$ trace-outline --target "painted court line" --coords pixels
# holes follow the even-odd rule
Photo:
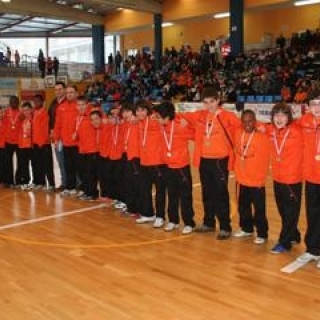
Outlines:
[[[95,206],[74,210],[70,211],[56,214],[43,217],[39,217],[39,218],[22,221],[15,223],[0,226],[0,231],[4,230],[11,229],[22,226],[36,223],[55,219],[69,216],[84,212],[90,211],[91,210],[98,209],[106,207],[106,205],[104,204],[100,204]]]

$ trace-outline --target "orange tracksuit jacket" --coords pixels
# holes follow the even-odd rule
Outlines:
[[[302,181],[303,177],[303,172],[302,168],[303,162],[303,137],[301,129],[294,122],[286,128],[278,130],[272,125],[268,125],[267,130],[271,143],[271,154],[272,174],[273,180],[280,183],[289,184],[294,184]],[[280,157],[280,162],[278,158],[275,142],[274,139],[277,138],[278,146],[279,148],[285,136],[287,130],[289,130],[287,138],[283,146]]]
[[[233,169],[234,161],[233,144],[232,146],[221,124],[222,123],[231,141],[232,141],[236,129],[240,127],[240,121],[234,113],[227,111],[220,107],[217,109],[218,115],[216,118],[211,112],[210,114],[207,110],[202,110],[181,114],[181,116],[187,120],[191,124],[195,131],[195,147],[194,151],[193,162],[196,167],[199,167],[201,157],[212,159],[219,159],[229,157],[228,167],[229,171]],[[213,127],[212,134],[210,138],[210,145],[206,145],[205,141],[206,139],[206,125],[208,120],[212,122]],[[220,122],[217,118],[219,116]]]
[[[168,167],[175,169],[182,168],[190,164],[189,148],[188,144],[189,140],[194,139],[194,130],[192,130],[190,126],[184,126],[181,122],[181,118],[178,114],[175,119],[164,126],[164,129],[169,140],[171,133],[171,129],[173,128],[173,132],[172,146],[170,156],[168,156],[168,149],[166,143],[164,149],[164,160]],[[173,123],[173,127],[172,127],[172,121]],[[165,142],[165,138],[163,137],[163,138]]]
[[[159,122],[151,117],[148,117],[144,120],[140,121],[140,161],[141,165],[148,166],[160,165],[164,164],[163,152],[164,148],[164,143],[160,125]]]
[[[254,132],[251,142],[247,148],[248,148],[243,158],[244,147],[247,145],[250,135],[250,133],[244,133],[243,129],[238,129],[235,134],[234,138],[235,152],[235,173],[237,182],[244,186],[253,187],[260,187],[264,186],[268,174],[270,158],[271,148],[270,142],[267,134],[262,133],[257,131]],[[243,145],[241,142],[243,138]]]
[[[19,109],[13,109],[9,107],[5,110],[3,122],[4,137],[5,143],[14,144],[18,144],[19,130],[19,125],[20,121],[19,117],[20,113]]]
[[[41,147],[45,145],[50,143],[49,130],[49,116],[47,111],[43,106],[42,108],[34,110],[32,122],[32,136],[33,144],[37,145]]]
[[[33,147],[32,146],[32,120],[31,118],[29,119],[25,119],[20,122],[19,128],[18,143],[18,147],[22,149],[29,148]]]
[[[77,141],[72,138],[76,130],[76,120],[79,113],[77,107],[77,101],[72,101],[64,100],[59,106],[57,110],[56,116],[56,120],[54,130],[54,139],[57,143],[57,141],[62,140],[63,145],[71,147],[72,146],[77,146]]]
[[[138,122],[132,123],[128,122],[124,124],[124,150],[127,154],[127,160],[131,160],[135,158],[140,158],[140,129],[139,124]]]
[[[303,178],[307,181],[316,184],[320,184],[320,161],[315,158],[317,151],[317,142],[320,138],[320,127],[317,131],[316,126],[320,126],[320,122],[316,121],[311,113],[307,113],[298,120],[298,124],[300,125],[303,135],[303,141],[304,145],[303,154]],[[317,139],[317,134],[319,136]]]

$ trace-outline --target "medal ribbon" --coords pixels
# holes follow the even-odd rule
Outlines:
[[[288,127],[287,130],[284,136],[282,141],[281,142],[280,147],[279,147],[277,139],[275,130],[274,129],[273,134],[274,140],[273,138],[275,149],[276,149],[276,153],[278,157],[280,157],[286,141],[288,137],[290,130]]]
[[[245,132],[242,133],[240,145],[241,158],[243,158],[244,159],[248,152],[249,147],[252,141],[255,131],[252,131],[246,144],[244,143],[245,133]]]
[[[172,148],[173,139],[174,125],[174,121],[172,121],[171,124],[170,136],[169,138],[165,130],[164,126],[162,126],[162,130],[164,138],[167,148],[168,152],[171,152]]]

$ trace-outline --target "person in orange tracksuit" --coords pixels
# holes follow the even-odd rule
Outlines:
[[[181,214],[184,226],[181,234],[188,234],[192,233],[195,226],[193,204],[192,187],[192,181],[189,157],[188,141],[193,139],[195,133],[189,127],[185,126],[178,115],[176,115],[174,105],[170,102],[164,102],[154,107],[154,111],[162,127],[161,129],[166,148],[164,150],[164,158],[167,166],[164,170],[165,174],[165,179],[168,191],[168,212],[169,220],[164,229],[166,231],[172,231],[179,228],[179,212],[181,209]]]
[[[273,188],[278,211],[281,217],[281,229],[278,242],[271,250],[272,253],[277,254],[289,251],[294,243],[300,242],[301,237],[298,228],[298,223],[300,214],[302,187],[302,179],[303,139],[301,130],[293,121],[292,111],[290,106],[284,103],[279,103],[273,106],[271,113],[271,119],[272,125],[268,127],[268,133],[271,139],[271,149]]]
[[[19,133],[18,138],[17,166],[16,181],[17,185],[23,190],[29,189],[30,179],[30,171],[29,169],[31,161],[32,151],[32,106],[30,102],[24,102],[21,109],[21,113],[19,117],[20,122],[18,126]]]
[[[14,154],[18,155],[17,154],[18,148],[19,126],[19,119],[20,113],[19,106],[20,102],[18,96],[11,96],[9,100],[9,105],[6,109],[4,114],[3,123],[3,128],[5,144],[4,155],[4,170],[3,168],[5,174],[4,179],[5,186],[9,187],[14,188],[16,183],[16,172],[14,172],[14,168],[13,164]]]
[[[48,191],[55,191],[55,182],[53,166],[53,158],[52,149],[50,141],[49,116],[48,113],[43,104],[44,101],[42,95],[36,95],[34,98],[35,103],[32,121],[32,140],[33,144],[32,155],[32,160],[33,184],[36,189],[42,187]]]
[[[298,261],[305,263],[312,261],[318,261],[317,266],[320,269],[320,216],[319,212],[320,202],[320,94],[314,99],[309,102],[310,112],[304,115],[299,121],[303,133],[304,139],[303,166],[303,176],[305,180],[306,223],[307,227],[305,238],[306,252],[297,258]]]
[[[106,175],[107,179],[108,188],[110,193],[110,198],[114,199],[114,208],[119,209],[122,211],[126,211],[127,208],[125,203],[124,186],[123,176],[124,164],[124,160],[123,156],[124,152],[124,123],[121,117],[120,112],[120,106],[115,106],[110,110],[109,117],[109,123],[111,127],[111,132],[109,142],[109,161],[108,174]]]
[[[66,184],[65,189],[61,193],[62,196],[75,195],[77,194],[76,188],[77,182],[77,171],[78,149],[77,141],[75,137],[77,120],[78,115],[77,102],[77,88],[74,86],[67,86],[66,91],[66,98],[57,109],[56,114],[56,118],[54,130],[54,139],[56,148],[61,140],[62,141],[64,158],[64,164],[66,176]]]
[[[136,116],[136,109],[135,105],[128,103],[123,103],[121,109],[121,115],[125,122],[124,131],[124,183],[125,193],[124,191],[125,198],[125,202],[127,209],[124,213],[134,216],[138,216],[140,212],[140,131],[139,122]]]
[[[109,114],[102,118],[100,126],[99,145],[98,168],[99,183],[100,191],[100,196],[99,200],[105,202],[106,202],[107,206],[114,204],[114,199],[111,198],[111,194],[108,182],[108,177],[110,169],[110,161],[109,156],[110,150],[110,144],[109,142],[111,138],[111,125],[108,118]]]
[[[152,112],[150,104],[146,101],[141,100],[136,103],[137,110],[135,111],[140,122],[140,139],[141,185],[141,216],[136,221],[137,224],[153,222],[153,228],[161,228],[164,224],[165,218],[166,196],[166,188],[164,178],[164,170],[165,166],[163,156],[164,143],[159,122],[152,116]],[[155,199],[155,210],[154,210],[152,198],[152,186],[155,185],[156,192]]]
[[[251,236],[254,230],[254,226],[256,226],[257,232],[257,236],[254,241],[255,244],[264,244],[268,236],[268,223],[266,215],[266,199],[265,182],[268,174],[270,157],[270,144],[267,134],[256,131],[256,120],[255,113],[251,110],[244,110],[241,117],[242,125],[242,129],[237,130],[234,140],[235,150],[235,174],[239,189],[238,200],[238,209],[240,217],[240,230],[234,233],[234,236],[239,238]],[[252,205],[254,208],[254,216],[252,210]]]
[[[195,231],[202,232],[215,231],[215,218],[217,215],[220,226],[220,231],[217,237],[218,240],[228,239],[231,235],[231,227],[228,182],[229,171],[233,167],[233,146],[232,139],[234,132],[240,125],[240,120],[232,113],[220,107],[220,93],[214,85],[204,87],[202,94],[202,98],[205,109],[183,114],[182,115],[192,126],[195,130],[195,138],[194,165],[200,169],[200,178],[202,189],[202,197],[204,209],[204,215],[203,224],[197,227]]]
[[[4,146],[5,148],[4,130],[3,121],[4,115],[4,111],[5,111],[4,107],[0,106],[0,185],[2,185],[5,181],[4,162],[4,155],[5,151]]]
[[[79,111],[79,116],[83,117],[78,126],[77,131],[77,136],[79,151],[80,162],[79,169],[79,174],[81,174],[82,187],[83,193],[78,198],[82,200],[92,201],[97,199],[99,194],[98,187],[98,160],[101,114],[98,110],[90,112],[90,114],[86,115],[87,101],[84,96],[80,96],[77,100]]]

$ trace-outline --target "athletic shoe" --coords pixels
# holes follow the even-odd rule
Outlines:
[[[305,262],[307,263],[313,261],[320,261],[320,256],[318,255],[314,255],[308,252],[306,252],[304,253],[297,258],[296,260],[300,262]]]
[[[148,216],[140,216],[137,220],[136,218],[136,223],[139,224],[147,223],[155,221],[156,217],[154,216],[146,217]]]
[[[242,230],[239,230],[237,231],[232,235],[237,238],[251,237],[254,234],[251,232],[246,232]]]
[[[265,243],[266,242],[266,238],[260,237],[256,237],[254,240],[254,244],[260,245]]]
[[[213,227],[208,226],[204,224],[202,224],[195,228],[195,231],[201,233],[214,232],[215,230],[215,228]]]
[[[286,252],[290,251],[289,250],[285,248],[282,244],[279,243],[277,244],[272,248],[270,252],[274,254],[278,254]]]
[[[178,229],[179,228],[179,224],[171,223],[173,222],[168,222],[166,226],[164,227],[164,231],[170,232],[174,230],[174,229]]]
[[[182,231],[183,236],[184,235],[191,234],[193,232],[193,228],[190,226],[184,226],[183,230]]]
[[[220,230],[219,234],[217,236],[217,240],[225,240],[229,238],[230,238],[231,234],[231,232],[229,231],[224,230]]]
[[[97,199],[92,196],[86,195],[85,194],[77,198],[80,200],[89,201],[94,201]]]
[[[164,223],[164,219],[162,218],[157,217],[154,222],[153,225],[154,228],[159,228],[163,227]]]

